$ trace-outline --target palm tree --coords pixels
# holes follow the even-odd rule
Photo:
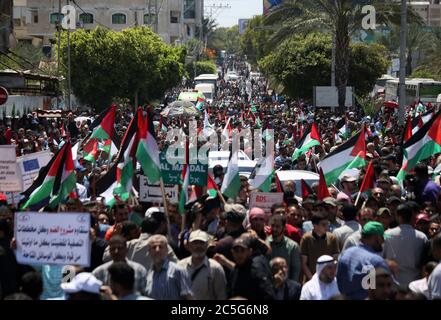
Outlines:
[[[417,67],[417,71],[424,71],[429,73],[435,76],[441,80],[441,28],[431,28],[429,35],[430,43],[431,44],[426,47],[425,56],[421,65]]]
[[[309,0],[286,0],[280,5],[275,7],[268,15],[265,20],[266,24],[279,26],[278,30],[272,38],[273,43],[278,43],[290,37],[296,33],[307,32],[313,30],[321,30],[330,32],[334,35],[336,52],[335,60],[336,74],[336,85],[338,89],[338,101],[340,113],[344,113],[346,89],[349,76],[349,57],[351,36],[356,32],[361,30],[361,23],[365,15],[362,12],[362,6],[369,4],[374,6],[376,10],[376,23],[382,25],[400,24],[400,2],[393,0]],[[408,21],[414,21],[421,22],[420,18],[413,11],[409,10]]]

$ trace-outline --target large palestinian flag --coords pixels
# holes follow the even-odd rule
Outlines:
[[[139,137],[137,133],[138,119],[141,114],[142,117],[142,111],[138,110],[138,111],[131,121],[124,136],[120,149],[117,155],[116,162],[109,170],[96,184],[96,195],[99,195],[105,198],[105,202],[107,206],[113,206],[118,198],[122,200],[128,200],[133,184],[133,178],[135,170],[135,155],[138,143]]]
[[[228,163],[227,170],[222,183],[221,190],[222,193],[229,198],[235,199],[238,194],[240,190],[241,185],[239,173],[238,158],[238,149],[233,144],[233,146],[229,162]]]
[[[363,128],[362,130],[326,156],[323,160],[319,162],[318,166],[322,169],[328,186],[336,182],[343,171],[347,169],[363,167],[367,163],[365,162],[366,154],[365,132]]]
[[[161,176],[159,154],[160,152],[156,141],[153,122],[152,118],[149,114],[144,118],[141,114],[138,119],[139,141],[136,152],[136,157],[141,166],[145,176],[147,176],[150,183],[155,183],[159,181]]]
[[[316,126],[314,122],[313,122],[311,126],[304,132],[303,136],[299,142],[295,151],[292,156],[292,161],[295,161],[300,155],[304,154],[309,151],[312,147],[316,146],[321,145],[321,140],[320,135]]]
[[[421,161],[429,158],[436,153],[441,153],[441,110],[433,117],[403,145],[404,152],[403,163],[402,167],[396,178],[400,181],[403,181],[407,173],[409,172]]]
[[[90,139],[96,138],[97,139],[104,140],[111,139],[113,136],[114,130],[114,126],[116,114],[116,105],[112,105],[107,111],[104,116],[103,118],[97,126],[93,128],[92,135],[91,133]],[[92,125],[96,125],[95,121]]]
[[[260,190],[263,192],[269,192],[271,189],[271,184],[275,173],[274,166],[274,158],[273,154],[270,154],[257,164],[255,168],[250,176],[250,180],[249,184],[255,188]]]
[[[21,194],[25,197],[21,202],[21,209],[29,209],[37,211],[46,206],[54,208],[61,202],[67,198],[70,192],[74,190],[76,183],[76,179],[71,149],[72,147],[70,142],[66,142],[63,146],[54,156],[51,160],[45,167],[41,169],[37,178],[31,186]]]

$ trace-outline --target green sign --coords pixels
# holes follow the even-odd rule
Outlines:
[[[160,158],[162,177],[165,184],[181,184],[181,177],[184,164],[183,163],[182,158],[181,160],[177,157],[172,158],[167,161],[166,153],[168,152],[164,151],[160,153]],[[190,171],[189,185],[207,186],[208,165],[207,161],[202,162],[203,159],[192,160],[197,157],[190,157],[190,163],[189,167]]]

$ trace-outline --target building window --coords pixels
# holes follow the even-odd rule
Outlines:
[[[31,23],[36,24],[38,24],[39,19],[38,18],[38,10],[30,10],[31,19]]]
[[[170,11],[170,23],[174,24],[179,23],[180,13],[179,11]]]
[[[94,22],[94,18],[93,14],[87,13],[81,13],[79,17],[80,22],[84,24],[93,24]]]
[[[185,0],[184,5],[184,18],[187,19],[195,19],[196,17],[196,1],[194,0]]]
[[[126,15],[121,13],[117,13],[112,15],[112,24],[126,24]]]
[[[149,25],[154,23],[156,18],[156,15],[154,13],[148,14],[150,13],[148,13],[144,14],[144,16],[143,21],[144,25]]]
[[[54,13],[53,13],[50,16],[50,23],[53,24],[61,23],[62,18],[63,20],[64,14]],[[37,20],[38,22],[38,17]]]

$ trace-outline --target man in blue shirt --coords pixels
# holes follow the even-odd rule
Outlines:
[[[382,268],[389,270],[387,262],[379,254],[382,250],[382,245],[384,241],[384,228],[382,224],[375,221],[371,221],[364,225],[362,232],[361,245],[349,248],[342,253],[338,262],[337,273],[337,281],[340,292],[351,299],[358,300],[366,299],[368,295],[368,290],[375,277],[374,273],[376,268]]]
[[[431,202],[432,204],[436,204],[438,195],[440,192],[440,187],[434,182],[430,178],[427,165],[423,163],[418,163],[415,168],[415,172],[417,183],[417,188],[416,201],[420,204],[427,202]]]

